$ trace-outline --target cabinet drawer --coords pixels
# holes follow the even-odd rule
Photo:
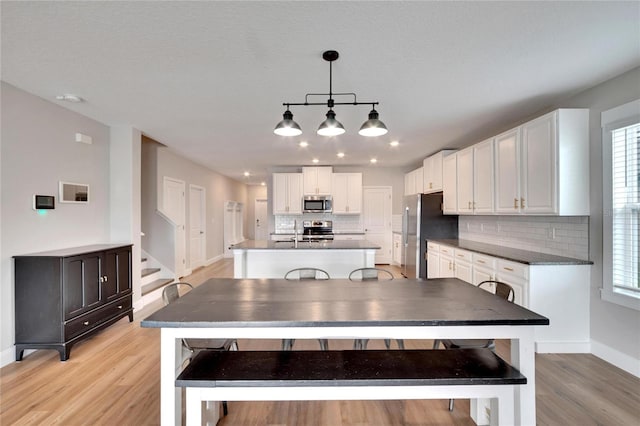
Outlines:
[[[497,269],[496,267],[498,273],[507,273],[521,278],[528,279],[528,265],[520,263],[513,262],[502,260],[498,260],[497,265]]]
[[[474,266],[482,267],[485,268],[494,269],[496,264],[496,258],[489,256],[476,253],[473,253],[472,257]]]
[[[461,260],[469,262],[472,262],[472,252],[460,249],[455,249],[454,251],[454,255],[456,260]]]
[[[131,296],[128,296],[112,302],[99,308],[64,323],[64,340],[67,341],[93,328],[97,325],[114,317],[121,313],[128,311],[132,305],[131,300],[132,302]]]
[[[431,242],[427,242],[427,249],[428,251],[439,252],[440,246],[441,245]]]
[[[451,257],[454,257],[454,248],[453,248],[449,246],[440,245],[439,252],[442,254],[444,254]]]

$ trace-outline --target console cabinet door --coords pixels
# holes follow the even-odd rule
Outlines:
[[[101,271],[103,258],[101,253],[94,253],[84,256],[77,256],[64,259],[63,264],[63,278],[64,282],[63,291],[64,318],[68,319],[87,311],[101,303],[101,284],[102,278]]]
[[[105,255],[105,265],[102,286],[102,300],[108,300],[122,296],[125,293],[131,291],[131,276],[130,272],[131,268],[131,253],[129,249],[125,248],[124,249],[107,251]]]

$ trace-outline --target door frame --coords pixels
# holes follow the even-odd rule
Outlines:
[[[206,255],[206,240],[207,236],[206,209],[206,189],[201,186],[193,184],[189,184],[189,226],[190,230],[189,241],[189,268],[192,270],[205,265],[207,260]],[[193,190],[199,191],[200,205],[200,213],[199,211],[201,229],[200,246],[200,250],[202,254],[202,259],[196,263],[194,262],[191,250],[191,230],[193,225],[191,222],[192,210],[192,206],[191,202],[192,198]]]
[[[176,278],[179,278],[185,276],[187,271],[186,266],[186,232],[185,228],[186,212],[186,199],[185,194],[186,186],[186,182],[179,179],[166,176],[163,176],[163,214],[170,219],[174,226],[174,239],[175,243],[174,250],[174,274]],[[181,211],[182,219],[182,223],[176,223],[180,222],[179,218],[170,217],[166,212],[170,211],[166,208],[167,204],[167,197],[165,197],[168,182],[176,183],[182,187],[182,199],[181,204],[177,209]]]

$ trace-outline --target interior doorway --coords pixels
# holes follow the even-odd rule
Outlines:
[[[254,213],[255,213],[254,236],[254,240],[268,240],[269,238],[268,224],[267,203],[267,199],[256,199]]]
[[[375,264],[391,264],[392,256],[392,188],[385,186],[372,186],[363,188],[363,222],[365,234],[365,239],[382,247],[376,251],[375,260]]]
[[[185,220],[185,182],[180,180],[165,176],[163,179],[163,213],[173,222],[175,231],[175,276],[180,277],[184,276],[186,268],[186,243]]]
[[[206,256],[206,205],[205,188],[196,185],[190,184],[189,193],[189,239],[190,243],[189,258],[189,265],[192,270],[205,264]]]

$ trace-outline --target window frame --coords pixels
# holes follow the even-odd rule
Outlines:
[[[640,123],[640,99],[639,99],[601,113],[602,140],[602,166],[603,188],[603,222],[602,237],[603,245],[602,256],[603,260],[601,298],[602,300],[640,311],[640,297],[637,293],[614,287],[612,278],[613,264],[613,236],[612,169],[612,132],[617,129]]]

